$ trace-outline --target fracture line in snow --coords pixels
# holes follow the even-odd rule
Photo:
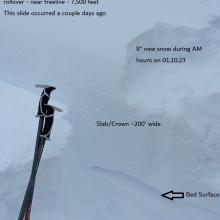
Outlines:
[[[151,186],[141,180],[140,179],[129,174],[118,170],[113,170],[104,168],[97,166],[92,166],[91,169],[92,170],[99,173],[103,174],[107,176],[110,176],[117,179],[124,181],[126,181],[127,184],[131,185],[131,184],[139,187],[139,188],[147,193],[151,192],[152,193],[156,195],[154,196],[160,196],[161,193],[155,189]]]

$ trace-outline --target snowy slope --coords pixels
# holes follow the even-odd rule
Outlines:
[[[220,215],[211,212],[203,208],[186,202],[172,201],[168,201],[160,196],[161,193],[156,190],[152,187],[141,180],[135,177],[117,170],[111,170],[98,167],[91,168],[100,175],[103,175],[106,189],[110,184],[114,189],[111,195],[108,194],[112,204],[112,208],[114,211],[114,208],[120,210],[121,218],[117,212],[110,219],[141,219],[139,220],[150,219],[154,220],[159,219],[172,220],[179,219],[177,220],[193,219],[199,215],[199,219],[218,219]],[[116,201],[117,193],[121,193],[121,201]]]
[[[220,140],[218,135],[220,127],[219,126],[220,75],[219,64],[220,55],[219,50],[220,46],[219,41],[219,18],[215,18],[207,27],[198,30],[186,27],[174,27],[170,25],[160,24],[140,35],[129,44],[126,68],[126,75],[123,82],[125,99],[130,107],[135,109],[146,118],[152,117],[162,122],[163,125],[158,134],[158,130],[146,133],[149,149],[153,153],[150,159],[150,167],[157,167],[157,171],[148,169],[150,183],[159,189],[174,187],[178,189],[189,191],[220,191],[219,184],[219,158],[220,154],[219,147]],[[173,56],[187,57],[188,62],[185,64],[138,64],[135,62],[137,56],[145,57],[158,56],[153,53],[137,54],[136,49],[136,45],[156,47],[173,47],[177,45],[188,47],[199,45],[203,46],[203,52],[195,53],[181,52]],[[194,202],[205,206],[215,210],[219,210],[219,205],[217,200],[191,200]],[[163,53],[163,55],[159,54],[159,56],[170,57],[170,53]],[[159,135],[160,138],[150,139],[151,136],[155,137]]]
[[[34,146],[36,135],[38,123],[38,119],[35,117],[39,99],[41,92],[40,90],[38,91],[39,95],[34,94],[26,91],[17,87],[4,82],[0,82],[0,93],[2,94],[1,98],[0,111],[0,122],[1,120],[0,128],[2,136],[1,141],[0,168],[0,172],[5,170],[10,167],[22,166],[31,160],[32,160],[34,150]],[[56,121],[54,124],[54,130],[52,134],[52,141],[48,142],[45,154],[46,157],[57,155],[66,144],[66,139],[70,133],[71,127],[65,119],[63,118],[67,111],[67,108],[62,104],[53,100],[53,94],[51,99],[51,101],[55,106],[59,106],[64,109],[64,114],[56,114]],[[59,128],[57,125],[58,122]]]
[[[219,86],[218,61],[219,35],[216,22],[201,30],[189,28],[166,26],[159,26],[141,35],[130,44],[125,72],[126,78],[123,82],[123,87],[126,98],[120,96],[122,72],[121,66],[116,60],[124,60],[116,53],[118,45],[126,44],[128,38],[125,33],[118,42],[111,41],[113,54],[109,57],[103,49],[110,37],[104,41],[106,35],[116,32],[110,19],[110,25],[102,24],[110,30],[103,35],[98,30],[104,30],[97,25],[97,32],[93,31],[94,41],[91,45],[91,30],[78,30],[67,25],[61,28],[62,22],[53,26],[53,33],[48,27],[50,23],[33,22],[43,28],[46,34],[42,37],[38,27],[34,36],[27,31],[22,34],[5,26],[0,38],[5,44],[1,46],[0,57],[1,79],[14,84],[1,83],[2,94],[6,94],[10,91],[9,98],[14,102],[2,101],[2,127],[9,142],[4,141],[5,148],[1,147],[3,165],[0,175],[0,212],[5,220],[16,219],[24,193],[30,169],[37,123],[34,117],[40,92],[33,90],[34,83],[47,82],[55,85],[59,88],[52,96],[65,104],[56,103],[57,107],[68,108],[68,115],[57,115],[51,141],[45,150],[44,159],[40,167],[33,205],[32,220],[72,220],[144,220],[148,219],[153,220],[219,219],[219,215],[209,209],[220,211],[217,200],[202,202],[202,207],[191,203],[201,202],[193,200],[172,202],[161,197],[160,194],[173,188],[179,190],[219,190],[219,178],[218,151],[219,137],[218,115]],[[196,65],[190,64],[183,68],[165,67],[136,67],[131,61],[135,53],[134,45],[141,40],[152,45],[162,42],[163,36],[170,40],[164,41],[170,44],[174,41],[181,43],[189,43],[207,42],[209,50],[195,60]],[[159,129],[96,129],[95,124],[96,120],[160,120],[164,126]],[[136,32],[129,25],[127,29],[132,37]],[[98,40],[103,41],[99,49],[96,49]],[[86,39],[86,44],[81,44],[81,35]],[[140,29],[147,27],[145,22],[136,22],[142,24]],[[117,30],[124,31],[119,21]],[[191,16],[187,16],[187,23],[191,23]],[[14,152],[15,142],[20,148]],[[11,138],[11,133],[16,133],[15,138]],[[114,34],[114,39],[118,41],[118,35]],[[78,46],[69,42],[80,42]],[[28,26],[36,27],[31,21]],[[170,20],[174,19],[165,11]],[[187,3],[187,8],[191,8],[191,4]],[[92,50],[88,50],[87,44],[89,44]],[[12,118],[8,119],[8,110]],[[23,22],[25,31],[27,23]],[[67,34],[70,41],[66,43]],[[61,39],[54,38],[58,34]],[[29,128],[26,133],[24,126]],[[119,54],[125,54],[120,49]],[[70,131],[72,125],[75,129]],[[172,4],[177,2],[170,0]],[[197,26],[196,22],[191,26]],[[191,14],[195,16],[194,10]],[[18,114],[14,115],[15,110]]]
[[[135,111],[124,103],[120,96],[115,96],[113,84],[115,75],[119,73],[111,74],[112,69],[107,70],[105,62],[103,66],[90,68],[85,66],[80,74],[74,71],[74,65],[61,58],[57,64],[57,70],[53,69],[53,57],[57,58],[59,50],[48,60],[49,73],[45,80],[50,80],[59,85],[59,90],[53,94],[60,93],[59,99],[64,100],[68,108],[69,113],[66,117],[68,121],[74,128],[66,143],[59,143],[66,140],[67,136],[63,136],[56,139],[56,130],[60,129],[58,133],[64,135],[69,129],[64,126],[61,121],[56,120],[51,146],[48,145],[47,150],[52,152],[56,147],[65,146],[59,156],[59,166],[55,160],[54,168],[42,164],[39,174],[39,180],[36,187],[32,213],[34,219],[57,219],[67,220],[71,219],[90,220],[114,219],[119,220],[136,219],[140,220],[148,218],[155,220],[165,219],[170,220],[181,220],[199,218],[218,220],[215,213],[192,204],[179,202],[172,203],[160,197],[160,193],[164,192],[173,187],[179,190],[185,189],[183,185],[190,191],[192,186],[188,178],[179,180],[173,175],[180,171],[185,156],[182,156],[182,143],[187,143],[189,156],[191,151],[191,142],[187,142],[188,138],[197,138],[188,127],[183,129],[181,135],[172,131],[177,129],[179,125],[183,126],[184,119],[170,118],[165,114],[159,112],[155,115],[147,109],[143,117],[143,109],[141,105],[137,105]],[[95,129],[96,120],[116,119],[121,120],[141,119],[152,120],[156,118],[167,124],[169,122],[169,129],[165,126],[158,130],[126,129]],[[8,220],[15,218],[19,210],[26,184],[20,182],[12,186],[15,192],[19,192],[18,196],[11,196],[11,188],[1,188],[1,198],[8,198],[3,204],[2,211]],[[7,77],[21,78],[17,82],[22,87],[23,83],[28,88],[43,76],[43,71],[33,77],[29,72],[14,73],[10,73]],[[39,97],[21,89],[4,83],[5,87],[4,93],[9,90],[16,89],[16,93],[23,92],[22,95],[32,100],[32,107],[30,113],[30,127],[35,113],[36,101]],[[52,193],[48,184],[51,172],[55,177]],[[172,153],[179,155],[182,160],[171,163]],[[13,181],[23,171],[13,169]],[[37,121],[32,130],[33,139],[29,141],[31,145],[34,141]],[[127,82],[128,91],[133,88],[129,78]],[[132,101],[140,99],[138,95],[134,92]],[[188,109],[187,117],[193,116],[192,110]],[[62,70],[67,74],[60,81]],[[14,214],[10,214],[11,207],[16,207]],[[29,176],[27,170],[22,178],[22,180]],[[127,68],[128,78],[133,73]],[[181,144],[177,149],[173,142]],[[188,173],[192,165],[186,166]],[[181,111],[171,110],[179,115]],[[46,178],[40,178],[47,171]],[[33,148],[28,157],[32,158]],[[201,189],[208,189],[200,184]],[[17,120],[16,125],[22,123]],[[7,177],[4,185],[9,181]],[[8,169],[3,173],[7,175]],[[105,74],[100,70],[106,70]],[[146,78],[142,78],[143,84]],[[165,109],[169,114],[169,108]],[[29,47],[24,50],[30,51]],[[171,147],[168,151],[166,146]],[[158,106],[159,100],[154,108]],[[66,51],[64,47],[61,51]],[[35,56],[39,59],[39,54]],[[174,105],[166,105],[169,107]]]
[[[2,134],[0,152],[1,150],[0,159],[0,193],[1,203],[0,205],[1,219],[16,219],[25,192],[31,169],[36,135],[38,124],[38,120],[35,116],[41,91],[36,89],[39,94],[37,95],[12,85],[4,82],[0,82],[0,90],[2,97],[0,107],[1,112],[0,117],[1,122],[0,127]],[[46,146],[44,151],[43,160],[39,173],[40,178],[47,179],[48,184],[47,189],[52,191],[54,183],[56,183],[55,179],[57,178],[53,173],[53,169],[59,170],[59,159],[57,158],[54,166],[52,162],[55,160],[50,159],[60,155],[67,142],[67,138],[72,129],[68,121],[63,118],[67,113],[67,107],[61,103],[54,100],[55,92],[51,97],[50,103],[63,109],[64,113],[54,115],[56,119],[55,121],[53,131],[51,135],[51,141],[46,143]],[[50,161],[45,165],[44,161],[46,159]],[[39,188],[43,188],[41,182],[39,182]],[[53,168],[50,173],[47,170]],[[46,169],[42,167],[48,167]]]

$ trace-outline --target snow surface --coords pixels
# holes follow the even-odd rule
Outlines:
[[[150,184],[159,189],[173,186],[190,191],[219,191],[219,171],[220,167],[218,162],[220,154],[219,147],[220,140],[218,133],[220,128],[219,123],[220,78],[219,63],[220,55],[219,50],[220,46],[219,41],[219,18],[215,18],[207,27],[200,29],[194,29],[186,27],[177,27],[165,24],[158,24],[153,28],[141,34],[129,44],[126,68],[126,74],[123,81],[124,91],[124,96],[129,106],[139,112],[139,114],[146,118],[153,118],[160,121],[164,125],[159,131],[160,135],[160,139],[155,138],[158,134],[158,130],[146,133],[148,141],[148,151],[153,152],[147,172],[151,173]],[[172,47],[179,45],[189,47],[203,45],[203,52],[195,54],[184,52],[176,54],[176,56],[187,57],[188,63],[183,65],[155,64],[136,64],[136,56],[147,57],[156,56],[151,54],[136,54],[136,45],[141,45],[155,47]],[[193,200],[193,202],[203,205],[217,211],[219,208],[218,202],[213,200]],[[152,172],[150,168],[158,166],[157,172]],[[170,57],[170,53],[163,53],[163,57]]]
[[[8,168],[11,167],[23,166],[33,158],[34,147],[35,141],[35,134],[37,130],[38,123],[38,119],[34,117],[36,113],[38,105],[39,97],[42,91],[39,89],[39,95],[34,94],[4,82],[0,82],[0,92],[2,95],[0,106],[0,129],[2,133],[1,145],[0,164],[0,172],[2,172]],[[70,135],[71,127],[67,120],[63,118],[66,113],[67,115],[67,110],[66,106],[56,101],[52,101],[53,105],[58,106],[64,109],[64,113],[55,115],[56,121],[54,124],[54,130],[51,138],[54,143],[48,142],[48,150],[46,149],[45,153],[45,157],[55,156],[55,155],[59,154],[62,149],[66,144],[66,140],[68,135]],[[59,127],[57,128],[55,123],[59,123]],[[53,150],[50,148],[54,148]]]
[[[29,23],[21,19],[4,19],[4,24],[0,23],[2,32],[0,36],[1,47],[0,54],[0,91],[8,96],[1,99],[1,128],[4,133],[1,146],[0,191],[0,207],[1,219],[6,220],[17,219],[30,172],[37,125],[37,121],[34,117],[40,92],[32,87],[37,83],[51,84],[57,86],[57,91],[52,94],[53,103],[65,110],[63,114],[57,114],[52,135],[52,139],[45,149],[44,159],[40,165],[35,191],[32,212],[32,220],[137,220],[170,220],[207,219],[216,220],[220,217],[218,200],[188,200],[172,202],[161,197],[160,194],[173,189],[179,191],[219,191],[219,115],[218,111],[219,89],[219,20],[207,23],[209,12],[216,13],[220,2],[216,1],[208,3],[201,1],[178,1],[171,0],[164,2],[157,13],[159,0],[151,3],[154,10],[146,11],[150,6],[147,2],[138,6],[138,16],[132,16],[136,2],[130,6],[123,20],[118,21],[126,2],[121,1],[116,11],[112,8],[115,20],[82,22],[88,27],[68,20],[40,20],[30,19]],[[168,44],[181,43],[190,45],[201,42],[207,49],[196,59],[190,57],[193,62],[183,67],[137,66],[131,61],[136,55],[135,46],[141,42],[157,45],[161,42]],[[160,120],[163,126],[158,129],[135,129],[131,128],[109,129],[96,128],[95,124],[97,120],[112,120]],[[126,65],[123,72],[121,61],[124,61],[125,46],[132,37],[137,37],[128,46]],[[155,21],[165,21],[176,25],[158,25],[139,36],[139,33],[152,27]],[[170,8],[170,13],[163,8]],[[182,23],[188,27],[178,26]],[[102,48],[109,47],[107,52]]]

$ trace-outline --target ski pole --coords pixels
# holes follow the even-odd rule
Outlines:
[[[55,87],[46,85],[36,85],[37,88],[43,88],[43,91],[40,98],[38,108],[37,117],[39,117],[39,121],[38,128],[37,136],[36,140],[34,157],[33,161],[32,170],[33,171],[36,162],[36,158],[40,143],[40,137],[42,130],[44,122],[44,116],[46,113],[46,109],[45,105],[48,104],[50,97],[51,92],[56,89]],[[18,220],[23,220],[24,214],[27,206],[28,194],[28,188],[27,188],[23,202],[21,208]],[[30,179],[31,181],[31,178]]]
[[[31,209],[33,197],[34,188],[36,177],[40,162],[43,152],[46,140],[50,140],[50,134],[51,132],[54,119],[54,112],[55,110],[61,112],[62,110],[56,107],[48,105],[44,105],[46,106],[46,109],[47,115],[45,115],[45,120],[44,127],[40,136],[40,144],[36,162],[37,162],[34,171],[33,176],[33,180],[31,184],[30,185],[30,195],[27,208],[25,215],[25,219],[23,220],[28,220],[30,219]]]

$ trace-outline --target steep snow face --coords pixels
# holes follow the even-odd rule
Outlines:
[[[34,117],[36,114],[39,98],[41,92],[39,89],[39,95],[37,95],[6,83],[0,81],[0,91],[1,95],[0,110],[0,122],[1,137],[0,172],[2,172],[8,168],[11,167],[23,166],[26,163],[32,160],[34,151],[34,147],[38,123],[38,119]],[[50,104],[51,103],[64,109],[64,113],[55,115],[56,119],[51,137],[51,142],[48,142],[46,147],[44,156],[48,157],[57,155],[66,144],[67,138],[71,131],[71,127],[67,121],[63,118],[67,111],[66,106],[60,103],[53,100],[53,93],[52,95]],[[59,126],[56,126],[58,122]]]
[[[177,114],[181,110],[181,106],[186,98],[205,96],[219,91],[220,84],[219,79],[220,78],[218,64],[220,43],[219,42],[220,32],[213,21],[211,25],[203,29],[197,30],[185,27],[174,27],[164,24],[159,24],[154,28],[142,34],[129,44],[127,58],[125,84],[127,91],[126,95],[128,103],[132,106],[138,107],[146,113],[158,113],[165,112],[173,114]],[[141,52],[137,53],[136,47],[140,45],[151,48],[156,47],[166,48],[181,47],[191,48],[194,46],[203,46],[203,52],[175,52],[171,54],[170,52]],[[160,64],[144,64],[136,63],[136,57],[146,58],[181,57],[185,57],[187,61],[183,64],[168,64],[164,63]]]
[[[152,167],[157,167],[157,169],[148,170],[150,177],[150,183],[158,188],[162,188],[170,186],[174,186],[178,188],[190,190],[199,188],[219,191],[219,172],[220,168],[219,159],[220,155],[219,146],[220,140],[219,136],[220,102],[220,76],[219,63],[220,55],[219,51],[220,45],[219,38],[220,34],[219,27],[219,18],[213,21],[205,28],[198,30],[185,27],[175,27],[161,24],[150,30],[142,34],[129,44],[126,68],[126,73],[123,84],[125,97],[129,106],[136,109],[140,114],[147,118],[152,117],[158,120],[161,120],[163,125],[160,131],[150,132],[145,132],[148,139],[148,147],[153,153],[152,157],[148,158]],[[173,55],[187,58],[187,64],[136,64],[136,57],[151,57],[158,56],[170,57],[170,53],[156,54],[158,53],[149,53],[137,54],[136,46],[141,45],[148,47],[182,47],[203,46],[203,52],[190,53],[182,52]],[[205,205],[218,208],[217,202],[210,202]],[[150,136],[157,137],[153,141]]]

